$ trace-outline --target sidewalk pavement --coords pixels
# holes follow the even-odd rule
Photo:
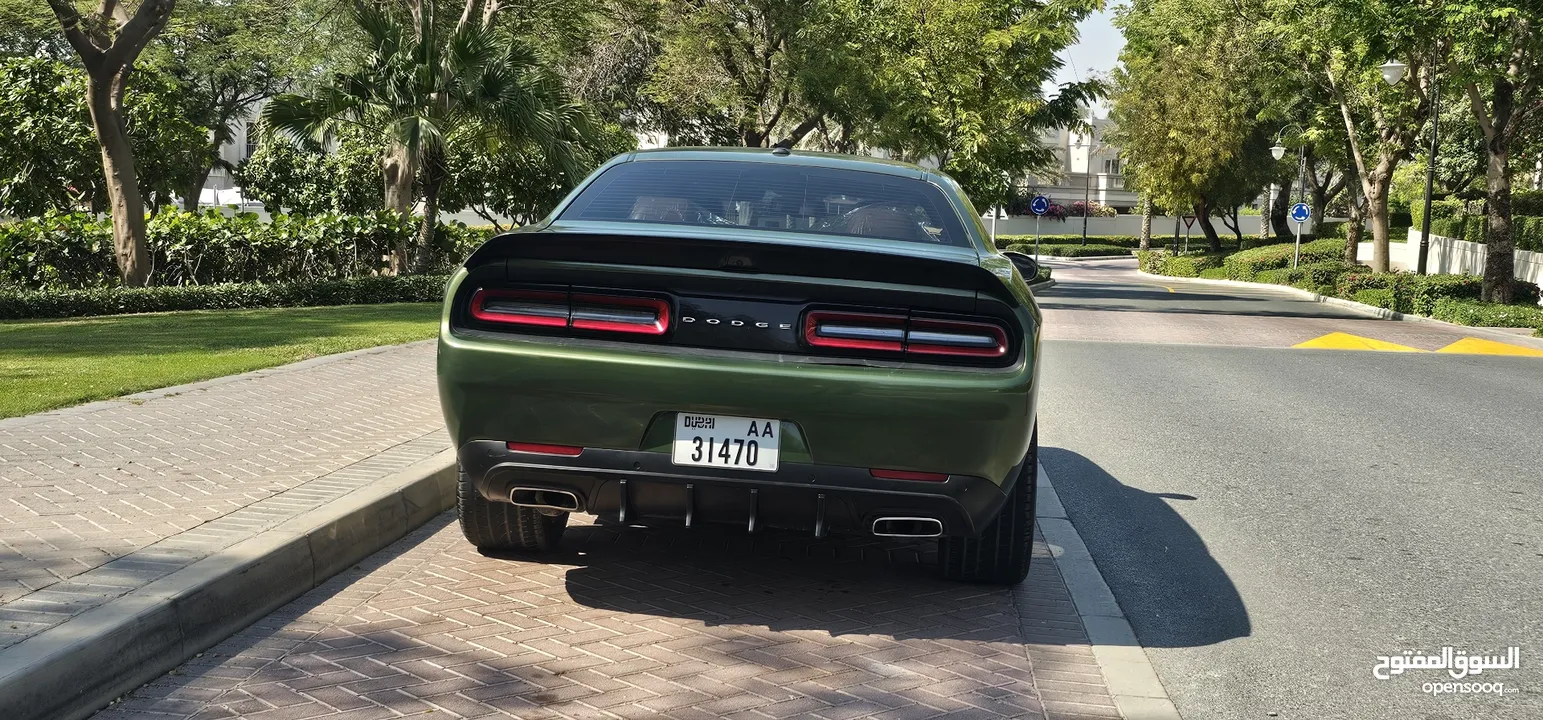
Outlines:
[[[929,573],[936,546],[785,534],[618,528],[578,517],[561,554],[548,562],[480,555],[461,538],[452,514],[454,463],[436,399],[431,342],[363,351],[0,422],[0,559],[0,717],[82,718],[119,697],[102,717],[384,717],[433,709],[453,718],[517,712],[523,717],[740,716],[899,717],[964,714],[992,717],[1115,718],[1139,694],[1083,627],[1105,602],[1083,598],[1091,562],[1061,567],[1052,557],[1081,543],[1039,538],[1031,579],[1014,589],[942,583]],[[1047,480],[1040,478],[1047,511],[1057,507]]]

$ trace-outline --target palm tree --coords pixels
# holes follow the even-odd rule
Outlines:
[[[537,146],[574,179],[584,172],[585,150],[597,133],[585,107],[569,99],[556,75],[524,44],[495,27],[496,5],[490,11],[474,12],[481,3],[471,0],[453,28],[442,28],[436,18],[437,0],[425,0],[404,12],[395,4],[377,4],[355,0],[350,13],[366,37],[369,53],[360,70],[339,75],[312,95],[280,94],[265,107],[260,118],[266,130],[307,142],[324,143],[343,125],[356,125],[377,134],[387,148],[382,159],[386,206],[404,215],[410,213],[415,179],[424,201],[424,214],[417,241],[418,248],[429,248],[437,222],[439,192],[446,179],[445,157],[451,144],[474,143],[488,153],[509,146]],[[392,270],[399,273],[410,265],[405,243],[393,253]]]

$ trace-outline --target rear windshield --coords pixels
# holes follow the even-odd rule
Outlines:
[[[960,246],[970,245],[945,195],[936,186],[921,180],[853,170],[753,162],[693,160],[646,160],[617,164],[587,186],[559,218],[565,220],[603,221],[748,228],[828,235],[845,235]]]

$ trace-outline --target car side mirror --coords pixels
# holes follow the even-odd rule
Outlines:
[[[1003,253],[1017,268],[1024,277],[1025,281],[1032,283],[1038,277],[1040,269],[1040,265],[1032,256],[1016,251],[1005,251]]]

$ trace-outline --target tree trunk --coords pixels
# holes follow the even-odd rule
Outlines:
[[[411,266],[414,271],[422,271],[427,267],[429,259],[433,254],[435,230],[437,226],[438,208],[438,197],[443,178],[441,174],[431,170],[426,172],[423,185],[424,197],[424,212],[417,237],[415,257]]]
[[[1509,165],[1509,151],[1502,133],[1495,133],[1494,137],[1486,142],[1488,161],[1486,177],[1487,182],[1486,209],[1487,228],[1485,233],[1486,259],[1480,299],[1488,302],[1509,304],[1512,299],[1512,289],[1515,270],[1514,265],[1515,246],[1511,218],[1511,175]]]
[[[404,146],[392,144],[387,150],[382,159],[382,165],[384,181],[384,207],[403,218],[410,217],[414,198],[413,183],[416,173],[412,156]],[[387,272],[394,275],[405,272],[408,264],[408,243],[405,238],[392,249]]]
[[[1354,265],[1358,263],[1358,252],[1364,224],[1363,206],[1357,196],[1356,188],[1360,180],[1347,175],[1346,189],[1348,221],[1346,231],[1347,240],[1344,259],[1347,264]]]
[[[1275,237],[1275,241],[1279,242],[1281,238],[1289,238],[1293,236],[1293,231],[1288,224],[1287,211],[1290,204],[1291,191],[1294,183],[1290,178],[1279,183],[1280,187],[1271,209],[1269,220]]]
[[[183,193],[183,208],[186,212],[193,213],[198,212],[201,192],[213,168],[206,166],[197,172],[189,186]],[[216,197],[216,205],[219,202]]]
[[[1208,243],[1209,251],[1218,254],[1221,250],[1220,238],[1210,217],[1208,204],[1203,200],[1195,204],[1194,212]]]
[[[120,111],[123,84],[128,68],[104,77],[94,73],[90,74],[88,85],[88,105],[94,130],[100,146],[114,236],[114,247],[123,286],[142,287],[149,283],[150,265],[146,244],[146,222],[143,198],[138,185],[135,161]]]
[[[1139,244],[1139,249],[1144,251],[1150,249],[1151,229],[1153,214],[1152,204],[1149,198],[1143,198],[1142,203],[1142,207],[1143,215],[1140,229]]]
[[[1373,272],[1384,273],[1389,272],[1389,218],[1388,197],[1395,163],[1392,157],[1384,154],[1379,159],[1376,169],[1370,173],[1367,201],[1372,231],[1373,255],[1371,267]]]

